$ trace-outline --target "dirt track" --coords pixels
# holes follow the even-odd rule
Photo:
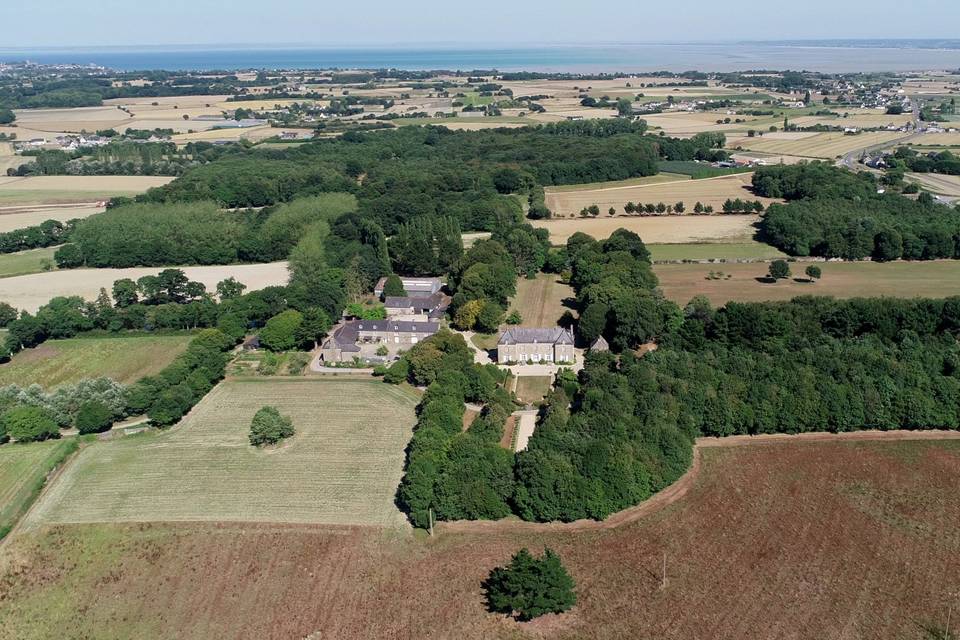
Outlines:
[[[739,447],[753,445],[812,442],[929,440],[960,439],[960,431],[937,430],[923,431],[866,431],[840,433],[818,432],[792,435],[788,434],[738,435],[721,438],[713,437],[698,438],[694,446],[692,463],[687,472],[671,485],[639,504],[616,513],[601,522],[583,519],[567,523],[558,522],[542,523],[526,522],[513,519],[504,519],[496,521],[459,521],[440,523],[437,530],[441,533],[558,532],[613,529],[636,521],[674,503],[684,497],[697,482],[702,465],[701,448]]]

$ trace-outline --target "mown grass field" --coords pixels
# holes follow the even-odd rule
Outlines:
[[[724,243],[728,242],[741,243],[750,241],[755,232],[754,225],[760,218],[755,215],[733,214],[722,214],[707,216],[684,215],[664,216],[608,216],[604,214],[597,217],[538,220],[529,221],[534,227],[548,229],[550,242],[555,246],[564,245],[569,237],[577,232],[583,232],[597,239],[607,239],[615,230],[622,228],[635,232],[647,243],[656,244]]]
[[[417,397],[405,389],[370,380],[259,378],[230,380],[220,384],[203,399],[180,424],[167,432],[145,434],[92,445],[84,449],[38,504],[25,524],[31,526],[60,523],[147,521],[231,521],[405,526],[405,519],[392,501],[402,473],[404,449],[411,436]],[[297,434],[276,448],[260,450],[249,445],[248,434],[254,412],[269,404],[292,418]]]
[[[822,268],[823,278],[815,284],[792,279],[805,278],[804,270],[808,263],[790,263],[793,278],[771,283],[756,280],[767,274],[769,265],[765,263],[735,264],[657,264],[654,269],[665,295],[680,304],[685,304],[696,295],[706,295],[716,306],[731,301],[751,301],[788,300],[799,295],[821,295],[841,298],[885,296],[910,298],[915,297],[941,297],[960,295],[960,261],[945,260],[939,261],[893,262],[889,263],[857,262],[815,263]],[[724,274],[720,279],[707,280],[710,271]]]
[[[43,272],[45,265],[50,266],[51,270],[55,269],[55,263],[53,257],[58,247],[49,247],[39,249],[29,250],[16,253],[0,254],[0,278]]]
[[[0,639],[11,640],[58,638],[248,639],[327,638],[629,638],[741,640],[745,638],[872,638],[918,640],[937,637],[923,630],[957,624],[957,593],[960,588],[960,448],[957,441],[896,442],[787,442],[703,450],[701,471],[687,494],[667,507],[616,528],[543,527],[534,530],[494,526],[438,532],[437,537],[387,536],[377,528],[205,523],[66,526],[16,534],[0,555]],[[523,545],[538,553],[546,545],[557,551],[576,582],[578,604],[569,613],[523,624],[486,612],[480,585],[493,567],[504,564]],[[663,557],[667,559],[667,585],[661,588]]]
[[[0,385],[17,384],[24,387],[36,383],[48,389],[60,385],[74,383],[86,378],[105,376],[128,385],[145,376],[159,372],[185,349],[192,335],[138,336],[76,338],[60,340],[50,340],[37,347],[19,352],[8,363],[0,364]]]
[[[67,455],[75,449],[76,444],[69,440],[49,440],[44,442],[34,443],[0,445],[0,540],[4,537],[36,496],[47,474]]]
[[[646,244],[650,252],[652,261],[704,260],[714,259],[719,260],[754,259],[765,259],[786,258],[785,254],[774,247],[760,242],[751,241],[735,242],[668,244]]]
[[[538,274],[535,279],[520,278],[517,282],[517,293],[511,301],[508,314],[514,311],[521,313],[522,321],[519,326],[526,327],[551,327],[556,326],[563,313],[571,309],[563,304],[566,299],[576,297],[572,287],[561,282],[556,274]]]
[[[164,185],[174,179],[170,177],[142,176],[30,176],[28,177],[0,177],[0,205],[49,204],[86,202],[106,200],[114,196],[139,194],[152,187]]]
[[[687,213],[692,212],[696,202],[713,206],[718,213],[726,199],[759,200],[766,206],[777,200],[756,197],[751,189],[752,172],[692,180],[685,176],[679,180],[644,184],[634,186],[611,183],[601,186],[559,191],[549,188],[545,189],[545,202],[555,218],[566,218],[577,217],[583,208],[596,204],[600,209],[600,217],[608,217],[608,208],[613,207],[618,216],[624,216],[624,206],[629,202],[644,204],[661,202],[672,205],[679,201],[684,202]]]

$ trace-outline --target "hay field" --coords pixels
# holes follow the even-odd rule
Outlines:
[[[742,242],[697,243],[677,244],[647,244],[652,261],[715,260],[727,260],[750,259],[759,260],[781,258],[787,258],[785,254],[774,247],[760,242],[751,240]]]
[[[846,135],[840,132],[830,132],[789,139],[769,134],[752,138],[744,137],[727,140],[727,148],[732,149],[742,148],[747,150],[806,157],[831,159],[859,149],[890,142],[908,136],[902,132],[865,132],[858,135]]]
[[[96,106],[92,107],[59,108],[51,109],[15,109],[17,126],[37,131],[42,131],[48,134],[67,133],[77,133],[83,131],[93,132],[99,130],[114,128],[130,121],[130,116],[123,111],[113,106]]]
[[[67,441],[49,440],[43,442],[0,445],[0,539],[3,538],[16,521],[29,506],[35,496],[36,489],[44,480],[47,474],[73,447],[73,443]]]
[[[157,186],[161,186],[173,180],[173,177],[157,176],[44,176],[10,177],[0,177],[0,206],[69,203],[90,203],[107,200],[112,197],[135,195]]]
[[[564,301],[569,298],[576,298],[572,287],[559,281],[556,274],[544,274],[540,273],[534,279],[520,278],[517,282],[517,292],[511,301],[507,314],[515,311],[519,312],[522,318],[521,327],[555,327],[565,311],[572,311],[571,307],[565,306]]]
[[[37,347],[19,352],[9,362],[0,364],[0,386],[11,384],[26,386],[36,383],[47,389],[93,377],[109,377],[124,384],[130,384],[145,376],[158,373],[186,348],[191,339],[192,335],[125,335],[117,337],[88,337],[46,341]]]
[[[751,239],[754,233],[754,224],[759,220],[759,216],[738,214],[734,215],[694,216],[621,216],[611,217],[603,215],[597,218],[584,218],[553,220],[530,220],[532,226],[549,230],[551,245],[563,245],[575,232],[582,232],[598,239],[608,238],[616,229],[623,228],[635,232],[646,242],[668,244],[681,243],[728,242],[743,242]]]
[[[138,267],[123,269],[70,269],[5,278],[0,279],[0,299],[18,308],[33,312],[52,297],[78,295],[88,300],[94,300],[102,287],[109,291],[114,281],[123,278],[137,279],[145,275],[155,275],[165,267]],[[281,261],[275,263],[176,267],[183,270],[190,279],[204,283],[208,291],[213,291],[219,281],[233,276],[247,286],[247,291],[259,290],[269,286],[286,284],[288,279],[287,262]]]
[[[665,113],[644,115],[643,119],[647,121],[648,125],[662,129],[669,135],[673,136],[686,137],[701,132],[725,132],[729,134],[738,131],[745,132],[750,129],[767,128],[772,121],[769,117],[759,117],[744,115],[728,115],[725,111],[709,112],[698,111],[694,112],[675,111]],[[730,118],[731,122],[726,124],[718,124],[717,120]],[[746,121],[739,123],[732,122],[736,119],[740,119]]]
[[[925,133],[910,141],[910,145],[929,146],[934,146],[949,147],[960,146],[960,132],[949,133]]]
[[[170,139],[179,144],[186,144],[187,142],[224,140],[229,141],[238,141],[244,139],[255,141],[263,140],[278,135],[281,130],[274,128],[269,125],[263,125],[244,128],[208,129],[191,133],[177,133]]]
[[[954,197],[960,197],[960,176],[925,173],[908,173],[907,178],[919,184],[921,187],[934,193]]]
[[[0,206],[0,233],[37,225],[47,220],[67,221],[73,219],[82,219],[101,212],[105,211],[105,207],[94,204],[74,204],[70,205],[40,205]],[[39,199],[48,198],[50,192],[32,192]],[[18,196],[27,194],[10,194]]]
[[[545,189],[545,201],[555,218],[577,217],[582,208],[597,204],[601,211],[600,217],[608,217],[607,211],[611,206],[615,208],[618,216],[624,215],[623,207],[628,202],[673,204],[682,200],[690,213],[697,201],[707,205],[712,205],[716,211],[720,211],[723,202],[728,199],[760,200],[766,207],[777,200],[755,197],[750,188],[753,173],[741,173],[714,178],[695,180],[681,180],[634,186],[605,186],[597,188],[567,189],[560,191],[549,188]]]
[[[960,295],[960,261],[901,261],[886,263],[862,262],[840,262],[816,263],[822,270],[822,279],[814,284],[792,279],[804,279],[804,269],[808,263],[791,263],[792,278],[773,283],[757,281],[766,275],[770,266],[766,263],[734,264],[658,264],[653,267],[664,295],[680,304],[685,304],[696,295],[706,295],[716,306],[731,301],[755,301],[788,300],[800,295],[822,295],[840,298],[889,296],[906,298],[923,297],[937,298]],[[724,273],[720,280],[707,280],[710,271]]]
[[[955,441],[813,442],[786,439],[782,442],[703,450],[700,471],[679,500],[630,524],[608,529],[477,527],[471,531],[443,529],[436,538],[388,536],[376,528],[203,523],[70,526],[33,530],[14,537],[0,559],[0,639],[61,638],[67,628],[76,638],[137,638],[196,640],[214,638],[515,638],[642,638],[683,639],[862,638],[922,640],[922,625],[955,625],[960,584],[960,449]],[[578,604],[570,613],[521,624],[486,612],[479,586],[493,567],[502,565],[523,545],[538,553],[546,545],[556,551],[575,580]],[[660,569],[666,553],[668,584],[662,589]]]
[[[843,127],[872,128],[878,128],[890,126],[900,127],[906,125],[912,121],[912,114],[890,115],[886,114],[882,111],[857,109],[848,111],[845,118],[841,112],[840,117],[820,116],[811,115],[789,118],[790,123],[800,127],[809,127],[819,124]]]
[[[181,423],[169,431],[99,443],[86,448],[37,504],[24,525],[79,522],[223,521],[347,524],[405,526],[405,518],[392,501],[402,473],[405,447],[412,433],[416,395],[402,388],[371,380],[263,379],[232,380],[221,383],[204,398]],[[254,412],[269,404],[291,417],[297,434],[276,448],[256,449],[248,443],[248,433]]]

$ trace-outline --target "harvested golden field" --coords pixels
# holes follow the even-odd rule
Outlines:
[[[194,141],[214,141],[218,140],[237,141],[244,139],[256,141],[279,135],[280,129],[276,129],[268,125],[262,125],[244,128],[210,129],[188,133],[178,133],[172,136],[172,141],[181,144]]]
[[[83,131],[93,132],[118,126],[123,124],[130,120],[130,116],[120,109],[110,106],[97,106],[55,109],[16,109],[16,124],[33,130],[46,132],[54,135],[58,133],[77,133]]]
[[[839,132],[831,132],[800,136],[783,139],[783,135],[767,134],[753,138],[747,137],[728,139],[726,144],[729,149],[742,149],[778,154],[818,158],[832,159],[855,150],[893,141],[908,136],[902,132],[865,132],[857,135],[849,135]]]
[[[753,225],[759,220],[759,216],[736,214],[730,215],[696,216],[691,215],[675,216],[621,216],[611,217],[603,215],[597,218],[582,218],[551,220],[535,220],[529,221],[534,227],[549,229],[551,244],[556,245],[565,244],[568,238],[576,232],[582,232],[598,239],[606,238],[617,229],[622,228],[635,232],[647,243],[664,243],[740,242],[751,239],[754,233]]]
[[[159,267],[140,267],[124,269],[70,269],[5,278],[0,279],[0,300],[7,302],[17,308],[33,312],[52,297],[78,295],[90,300],[95,299],[101,288],[111,289],[113,282],[122,278],[137,279],[142,276],[155,274],[163,269]],[[176,267],[183,270],[190,279],[204,283],[208,291],[213,291],[220,280],[233,277],[247,286],[247,291],[258,290],[268,286],[285,284],[288,280],[287,263],[283,262],[254,264]]]
[[[862,638],[920,640],[956,623],[960,570],[960,454],[956,440],[874,441],[808,441],[787,436],[782,441],[702,450],[700,468],[681,493],[618,527],[511,527],[508,522],[451,531],[441,526],[436,537],[391,536],[374,527],[204,523],[56,526],[16,534],[0,554],[0,639],[93,638],[212,639],[366,638],[655,639],[661,640],[832,639]],[[576,582],[578,603],[569,613],[522,624],[485,611],[481,583],[493,567],[502,565],[523,545],[538,553],[545,545],[557,551]],[[661,585],[664,556],[667,562],[667,586]]]
[[[729,115],[722,111],[714,112],[705,112],[701,111],[693,112],[677,111],[657,114],[644,115],[643,119],[647,121],[649,126],[663,129],[667,134],[672,136],[687,137],[699,132],[705,132],[710,131],[731,133],[736,131],[745,132],[750,129],[767,128],[772,119],[768,117],[756,117],[744,115]],[[730,117],[731,123],[718,124],[716,120],[722,120]],[[732,121],[737,119],[745,120],[739,124]]]
[[[618,216],[624,215],[624,207],[628,202],[673,204],[679,201],[684,202],[687,213],[691,212],[697,200],[705,205],[711,205],[719,212],[726,199],[759,200],[766,206],[777,201],[772,199],[755,197],[750,187],[753,173],[741,173],[713,178],[693,180],[680,180],[641,185],[609,186],[555,190],[549,187],[545,191],[545,204],[553,213],[554,218],[568,218],[577,217],[582,209],[595,204],[601,209],[600,217],[609,217],[607,212],[610,207],[615,207]]]
[[[820,116],[813,115],[790,118],[789,123],[801,127],[808,127],[820,124],[839,127],[874,128],[881,128],[889,126],[900,127],[904,126],[912,121],[912,115],[908,114],[894,115],[887,115],[883,111],[858,109],[849,111],[846,117],[840,112],[840,117]]]
[[[923,188],[934,193],[954,197],[960,197],[960,176],[925,173],[910,173],[906,175],[908,179],[917,183]]]
[[[960,132],[949,133],[928,133],[922,134],[918,137],[911,140],[909,144],[913,145],[932,146],[951,147],[960,146]],[[955,126],[960,127],[960,123],[955,123]]]
[[[70,204],[66,205],[15,205],[0,206],[0,233],[37,225],[47,220],[67,221],[73,219],[82,219],[104,211],[106,207],[95,204]],[[42,195],[38,197],[47,197]]]
[[[107,200],[114,196],[139,194],[155,186],[161,186],[171,181],[173,177],[157,176],[44,176],[10,177],[0,177],[0,206],[53,204],[68,203],[83,203],[88,204]]]
[[[960,261],[944,260],[940,261],[901,261],[885,263],[865,262],[839,262],[815,263],[822,269],[822,279],[814,283],[805,282],[804,270],[808,263],[798,262],[790,264],[792,278],[772,283],[763,280],[769,269],[768,263],[733,264],[658,264],[653,267],[664,294],[679,304],[685,304],[697,295],[706,295],[714,305],[722,305],[729,301],[753,301],[788,300],[800,295],[823,295],[841,298],[886,296],[911,298],[916,297],[942,297],[960,295]],[[718,279],[707,279],[711,272],[719,274]]]
[[[97,443],[86,448],[41,498],[22,524],[29,528],[53,523],[183,521],[209,521],[356,524],[408,528],[405,517],[394,504],[394,493],[402,475],[404,449],[411,436],[418,396],[408,389],[371,379],[348,380],[330,377],[233,379],[218,384],[179,424],[169,430]],[[291,418],[296,434],[276,447],[255,448],[247,438],[254,413],[269,404]]]

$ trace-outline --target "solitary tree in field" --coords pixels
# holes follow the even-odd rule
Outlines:
[[[820,279],[822,274],[820,267],[815,265],[811,265],[806,267],[805,272],[810,282]]]
[[[608,210],[608,215],[613,216],[616,214],[616,208],[611,206]]]
[[[576,602],[573,580],[563,566],[558,556],[551,549],[546,549],[540,558],[535,557],[524,547],[514,556],[508,566],[495,568],[484,583],[488,607],[492,611],[508,614],[523,622],[547,613],[561,613],[570,609]]]
[[[775,260],[770,264],[769,273],[770,278],[777,280],[787,278],[790,276],[791,272],[788,263],[784,260]]]
[[[276,443],[295,434],[291,418],[281,415],[275,407],[269,406],[263,406],[255,415],[251,424],[249,440],[252,445],[259,446]]]

